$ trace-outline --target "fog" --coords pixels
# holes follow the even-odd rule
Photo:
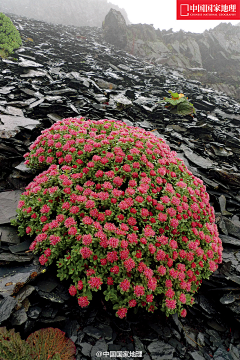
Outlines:
[[[200,33],[207,29],[213,28],[222,22],[230,22],[235,26],[240,20],[230,21],[206,20],[176,20],[176,0],[170,0],[166,1],[160,0],[148,0],[142,2],[138,0],[111,0],[111,2],[126,10],[129,19],[131,23],[141,23],[152,24],[156,29],[158,28],[161,30],[165,29],[167,30],[171,28],[175,31],[179,31],[180,29],[191,32]]]

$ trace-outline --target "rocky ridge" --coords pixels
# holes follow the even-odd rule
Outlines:
[[[108,358],[111,350],[114,359],[130,359],[137,358],[147,360],[216,359],[238,360],[240,351],[239,339],[240,303],[240,220],[240,165],[239,161],[240,147],[240,105],[223,93],[202,87],[201,83],[195,80],[187,80],[178,71],[152,64],[116,48],[103,41],[101,28],[50,25],[46,23],[8,15],[20,31],[25,44],[12,57],[0,62],[0,163],[1,169],[0,190],[0,229],[1,237],[0,260],[0,325],[15,328],[24,336],[42,327],[50,326],[62,328],[77,346],[76,359],[87,359]],[[80,116],[92,119],[108,118],[122,120],[128,124],[142,127],[165,139],[173,150],[177,151],[193,173],[203,179],[215,209],[219,229],[224,248],[223,263],[208,281],[204,281],[193,306],[189,308],[187,318],[183,319],[173,316],[167,319],[161,313],[152,315],[147,313],[130,314],[128,321],[120,321],[98,295],[88,309],[81,309],[68,292],[68,284],[57,279],[53,268],[40,267],[38,258],[28,253],[29,240],[20,238],[9,224],[11,218],[15,217],[15,211],[21,191],[35,175],[23,165],[23,154],[42,130],[62,118]],[[183,117],[172,114],[158,101],[167,95],[168,90],[183,92],[197,109],[195,117]],[[97,357],[98,350],[102,353],[102,357]]]
[[[120,10],[128,24],[130,23],[126,11],[118,6],[106,0],[41,0],[41,3],[37,0],[22,0],[20,5],[18,0],[10,0],[6,1],[0,0],[0,12],[11,13],[22,16],[55,24],[82,26],[96,26],[101,27],[105,17],[109,10],[112,8],[118,11]]]
[[[153,26],[146,24],[134,24],[126,25],[125,21],[120,12],[112,8],[106,16],[103,27],[105,38],[111,43],[135,56],[143,57],[152,63],[165,65],[177,69],[183,75],[189,79],[194,79],[200,81],[204,87],[208,86],[226,93],[230,96],[232,96],[239,100],[239,90],[240,73],[239,68],[240,50],[240,25],[233,26],[231,23],[222,23],[212,29],[204,31],[203,33],[192,33],[181,30],[177,32],[171,30],[156,30]]]

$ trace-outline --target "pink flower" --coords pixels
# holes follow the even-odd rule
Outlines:
[[[26,233],[28,234],[32,231],[31,227],[28,226],[26,229]]]
[[[166,267],[165,267],[162,265],[157,268],[158,273],[162,276],[166,274]]]
[[[71,285],[69,289],[69,293],[71,296],[75,296],[77,292],[77,290],[75,286],[73,285]]]
[[[186,317],[187,313],[187,310],[185,309],[183,309],[180,314],[181,317]]]
[[[122,290],[126,292],[129,290],[130,286],[130,281],[128,279],[124,279],[119,285]]]
[[[144,235],[147,237],[153,237],[155,235],[155,231],[153,231],[151,227],[146,227],[144,230]]]
[[[39,261],[41,265],[45,265],[45,263],[49,260],[43,255],[42,254],[39,258]]]
[[[51,255],[51,249],[49,248],[45,250],[44,253],[46,257],[52,256]]]
[[[124,265],[127,271],[130,272],[136,265],[133,259],[131,258],[128,259],[124,261]]]
[[[94,288],[99,289],[100,287],[103,283],[101,277],[91,277],[88,281],[89,284],[91,288]]]
[[[68,229],[68,234],[71,235],[76,235],[77,231],[77,228],[76,227],[72,227]]]
[[[114,282],[112,277],[108,277],[107,280],[107,284],[109,285],[113,285],[114,283]]]
[[[46,204],[44,205],[43,206],[40,210],[41,213],[47,213],[52,209],[47,205]]]
[[[151,278],[151,280],[150,278],[147,284],[148,286],[149,291],[150,290],[155,291],[157,286],[157,279],[155,278]]]
[[[76,225],[76,222],[74,218],[70,217],[66,219],[64,223],[65,226],[68,227],[72,227],[70,226]]]
[[[93,253],[91,249],[87,247],[84,247],[80,249],[80,254],[82,255],[83,259],[85,259],[89,258],[92,254]]]
[[[184,304],[186,303],[186,295],[182,293],[181,293],[179,297],[179,301]]]
[[[116,265],[109,270],[115,274],[118,274],[119,272],[119,266]]]
[[[125,317],[126,317],[127,312],[127,308],[121,307],[123,308],[119,308],[117,312],[116,311],[117,316],[121,319]]]
[[[170,226],[174,228],[177,228],[179,224],[179,221],[176,219],[171,219],[170,222]]]
[[[111,237],[108,241],[108,245],[114,248],[118,247],[119,241],[119,239],[117,238]]]
[[[159,261],[163,261],[165,259],[166,255],[166,253],[162,250],[158,250],[156,256],[156,260]]]
[[[168,278],[165,282],[165,286],[168,288],[171,288],[172,286],[172,281],[169,279]]]
[[[78,298],[78,303],[81,308],[87,307],[89,305],[89,301],[87,296],[83,296]]]
[[[80,290],[82,290],[83,286],[83,281],[81,280],[79,280],[77,285],[77,289]]]
[[[176,307],[176,300],[171,300],[167,299],[165,300],[166,304],[166,307],[169,309],[175,309]]]
[[[92,235],[90,234],[86,234],[82,236],[82,243],[85,245],[90,245],[92,242]]]
[[[173,288],[170,288],[166,291],[165,295],[166,297],[173,298],[175,294],[175,292],[171,289]]]
[[[149,304],[150,303],[153,301],[153,296],[154,295],[150,294],[146,296],[146,300]]]
[[[137,305],[137,301],[134,299],[132,299],[128,302],[128,306],[131,308],[136,306]]]
[[[140,297],[144,295],[145,293],[144,287],[140,285],[136,285],[135,287],[134,285],[134,294],[138,297]]]
[[[82,220],[82,222],[86,225],[91,225],[93,223],[93,219],[91,217],[87,216],[85,216]]]

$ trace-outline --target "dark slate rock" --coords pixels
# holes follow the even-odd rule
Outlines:
[[[216,360],[233,360],[233,359],[232,355],[228,352],[227,351],[223,346],[219,346],[221,347],[218,347],[217,351],[215,351],[213,359]]]
[[[171,345],[167,344],[162,341],[154,341],[156,342],[151,343],[147,348],[150,353],[152,360],[171,360],[173,359],[173,355],[175,351],[175,350]]]
[[[20,244],[20,239],[18,235],[16,230],[12,227],[8,226],[0,226],[0,242],[3,244],[18,244],[16,245],[11,245],[14,246],[18,246],[19,242]]]
[[[240,239],[240,225],[235,223],[231,220],[225,217],[223,217],[223,220],[225,224],[227,230],[229,234]]]
[[[48,300],[54,303],[59,303],[63,304],[64,302],[64,300],[59,296],[53,292],[47,293],[49,292],[46,292],[36,289],[40,297],[44,299]]]
[[[20,199],[20,196],[22,192],[18,190],[14,190],[16,191],[7,191],[0,193],[0,224],[5,224],[10,223],[10,220],[16,218],[16,210],[18,203]]]
[[[91,360],[99,360],[97,359],[103,360],[105,357],[106,356],[102,354],[108,351],[108,346],[104,339],[99,339],[92,348],[91,351]]]
[[[56,278],[50,275],[51,276],[47,276],[47,278],[41,279],[38,280],[36,284],[36,285],[38,289],[39,290],[44,292],[49,293],[55,289],[58,285],[59,283]]]
[[[22,288],[26,282],[40,274],[41,272],[40,268],[38,264],[36,265],[33,264],[29,265],[24,265],[26,266],[20,265],[18,266],[0,267],[0,295],[4,297],[11,295],[18,292],[20,288]]]
[[[32,241],[28,239],[29,240],[26,240],[16,245],[9,246],[9,250],[14,254],[20,253],[29,250],[29,247]]]
[[[12,311],[17,303],[17,301],[13,298],[9,296],[5,298],[0,302],[0,324],[6,320],[11,316]]]
[[[32,130],[37,126],[40,124],[38,120],[34,120],[32,119],[19,116],[1,115],[0,132],[0,137],[3,138],[9,138],[13,137],[18,133],[20,132],[20,127],[23,127],[27,129]]]
[[[87,335],[92,337],[98,340],[99,339],[103,336],[101,335],[103,335],[101,330],[96,328],[93,326],[88,326],[84,328],[83,327],[83,332],[87,334]]]
[[[31,255],[16,255],[8,253],[0,253],[0,261],[7,262],[5,263],[14,262],[21,262],[19,263],[30,262],[33,258],[35,256]]]
[[[224,235],[220,234],[220,239],[221,239],[223,243],[233,245],[239,247],[240,247],[240,239],[235,238],[227,235]]]
[[[15,326],[19,326],[23,324],[27,321],[27,316],[26,312],[24,308],[22,308],[12,314],[10,321],[12,326],[14,327]]]
[[[196,351],[192,352],[189,352],[189,354],[193,360],[203,360],[205,359],[201,354],[200,352]]]
[[[17,305],[20,306],[27,297],[31,295],[34,290],[35,292],[35,287],[31,285],[25,285],[24,287],[20,289],[15,298],[17,302]]]
[[[83,342],[82,342],[80,346],[81,348],[81,353],[85,356],[90,357],[91,352],[93,345]]]
[[[30,307],[27,314],[29,318],[33,319],[34,320],[38,319],[39,315],[41,314],[42,308],[39,306],[33,306],[31,307]]]

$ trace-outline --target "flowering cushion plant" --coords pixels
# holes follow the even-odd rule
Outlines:
[[[30,152],[25,155],[27,166],[34,167],[41,165],[49,168],[36,177],[26,188],[18,205],[18,226],[20,235],[28,234],[35,237],[29,249],[40,254],[39,260],[42,265],[56,262],[60,279],[71,279],[70,294],[77,297],[80,307],[86,307],[92,299],[92,292],[103,289],[106,301],[111,300],[117,315],[121,318],[125,317],[129,308],[145,307],[152,312],[158,307],[168,315],[177,312],[182,316],[186,316],[185,305],[193,305],[193,295],[199,287],[203,278],[208,278],[222,260],[222,244],[219,238],[213,209],[209,203],[209,196],[202,181],[194,176],[163,140],[158,138],[152,133],[139,128],[128,126],[121,121],[107,120],[95,121],[69,118],[58,122],[43,132],[30,147]]]

